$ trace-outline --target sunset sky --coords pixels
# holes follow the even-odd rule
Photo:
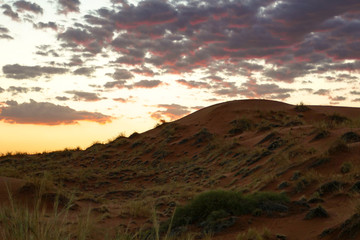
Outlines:
[[[21,151],[38,152],[78,147],[85,148],[97,141],[103,142],[122,134],[128,135],[135,131],[140,132],[150,129],[161,119],[171,121],[209,105],[235,99],[258,98],[277,100],[293,104],[336,105],[360,107],[360,0],[209,0],[205,1],[183,0],[101,0],[42,0],[24,1],[0,0],[0,153]]]

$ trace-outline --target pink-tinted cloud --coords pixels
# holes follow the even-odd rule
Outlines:
[[[78,0],[58,0],[58,3],[60,7],[59,10],[60,13],[66,14],[70,12],[79,12],[80,1]]]
[[[130,74],[147,76],[151,79],[130,84],[127,80],[132,78],[122,76],[125,72],[109,75],[115,80],[105,84],[105,88],[126,88],[131,89],[139,87],[150,88],[160,86],[159,80],[150,80],[156,75],[166,73],[179,74],[182,79],[187,73],[204,72],[210,76],[221,76],[221,79],[207,78],[193,80],[181,79],[176,82],[189,88],[210,89],[216,95],[230,97],[264,97],[276,99],[287,99],[294,90],[289,87],[280,87],[280,84],[290,84],[305,76],[327,73],[332,71],[337,72],[331,81],[345,82],[358,81],[352,76],[340,76],[342,70],[351,75],[360,71],[360,13],[360,4],[358,0],[333,1],[325,0],[312,1],[308,0],[260,0],[248,1],[242,0],[210,1],[177,1],[145,0],[135,4],[122,0],[114,0],[112,8],[102,8],[84,15],[85,23],[78,23],[57,34],[64,49],[80,55],[95,57],[99,55],[104,56],[105,51],[110,57],[108,65],[116,69],[125,69],[131,67]],[[77,0],[58,0],[61,6],[69,11],[78,11],[81,2]],[[236,76],[243,76],[249,79],[257,78],[258,82],[231,82],[227,79]],[[259,79],[267,83],[260,84]],[[227,81],[228,85],[220,83]]]
[[[279,99],[283,100],[290,97],[290,93],[294,92],[294,89],[286,88],[282,88],[275,84],[274,83],[270,84],[261,84],[257,83],[256,79],[251,79],[251,78],[240,86],[236,86],[235,83],[228,83],[222,84],[218,86],[218,89],[213,92],[218,95],[223,95],[231,97],[236,97],[240,95],[249,98],[264,98],[264,97],[272,99]]]
[[[138,82],[137,82],[132,85],[135,88],[155,88],[161,85],[163,83],[159,80],[142,80]]]
[[[5,39],[12,40],[13,38],[13,37],[9,35],[9,31],[10,33],[9,29],[4,27],[0,26],[0,39]]]
[[[6,4],[4,4],[0,7],[3,9],[4,9],[3,14],[9,17],[13,20],[16,21],[20,21],[20,19],[19,14],[13,11],[10,5]]]
[[[114,98],[113,100],[117,102],[123,103],[127,103],[127,100],[123,98]]]
[[[54,67],[44,66],[23,66],[18,64],[15,64],[11,65],[6,65],[2,67],[3,72],[7,78],[20,79],[28,79],[38,77],[45,75],[62,74],[63,74],[69,71],[65,68]]]
[[[171,121],[175,120],[184,116],[190,113],[190,111],[188,107],[176,104],[161,104],[156,106],[159,108],[166,109],[164,110],[159,110],[150,114],[153,119],[160,121],[159,120],[169,119]]]
[[[86,30],[72,28],[70,28],[65,31],[65,32],[59,34],[58,37],[61,41],[62,40],[78,44],[78,45],[87,46],[92,42],[95,41],[95,40],[91,34]]]
[[[324,96],[328,96],[330,94],[330,90],[326,89],[320,89],[316,91],[312,94],[314,94]]]
[[[134,98],[131,96],[128,98],[114,98],[113,100],[117,102],[124,103],[130,103],[135,102]]]
[[[27,11],[32,12],[36,14],[43,14],[43,8],[39,5],[35,3],[30,2],[22,0],[20,1],[16,1],[14,4],[18,10],[19,11]]]
[[[112,117],[99,113],[95,113],[84,111],[77,111],[68,107],[64,106],[56,105],[51,103],[45,102],[37,102],[31,99],[29,103],[23,103],[19,104],[14,101],[9,101],[4,105],[0,108],[0,120],[8,123],[45,125],[77,124],[80,121],[87,121],[96,122],[102,124],[108,123],[112,121]]]
[[[34,24],[34,27],[37,29],[51,29],[55,31],[59,30],[58,29],[58,25],[54,22],[50,22],[52,21],[45,23],[44,22],[40,22],[36,24]]]
[[[178,79],[180,80],[176,80],[176,82],[187,87],[188,88],[208,88],[212,87],[207,83],[205,82],[195,81],[189,81],[182,79]]]
[[[71,94],[75,97],[72,98],[76,101],[80,101],[93,102],[99,101],[102,99],[97,95],[99,94],[89,92],[79,91],[67,91],[64,93]]]

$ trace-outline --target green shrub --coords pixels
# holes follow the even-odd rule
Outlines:
[[[223,190],[213,190],[202,193],[197,196],[189,203],[183,206],[176,207],[172,223],[172,227],[176,227],[203,221],[207,219],[210,216],[215,214],[214,211],[222,211],[236,216],[253,213],[257,209],[261,208],[261,204],[268,202],[285,203],[289,201],[288,197],[284,194],[280,193],[265,192],[261,192],[245,195],[239,192],[235,192]]]
[[[232,127],[229,131],[230,134],[241,134],[243,132],[251,129],[253,124],[252,124],[251,120],[250,120],[246,118],[241,118],[243,119],[237,119],[232,121],[231,123]]]

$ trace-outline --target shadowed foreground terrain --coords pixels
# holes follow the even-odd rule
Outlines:
[[[105,144],[96,143],[85,150],[68,150],[31,155],[23,154],[10,154],[0,157],[0,238],[7,239],[240,239],[360,239],[360,108],[293,105],[268,100],[241,100],[219,104],[205,108],[179,120],[161,125],[142,134],[133,133],[129,138],[121,136]]]

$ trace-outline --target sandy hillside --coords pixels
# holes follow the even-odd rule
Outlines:
[[[159,230],[161,236],[171,236],[178,239],[360,239],[360,157],[360,108],[293,105],[269,100],[239,100],[215,105],[205,108],[176,121],[164,124],[141,134],[134,133],[129,137],[120,136],[114,140],[105,144],[98,143],[84,150],[67,150],[33,155],[21,154],[6,155],[0,158],[0,202],[2,210],[9,206],[8,191],[19,207],[33,204],[38,195],[47,212],[54,211],[53,203],[58,202],[62,210],[68,207],[66,229],[73,236],[77,236],[80,219],[84,217],[91,220],[86,233],[89,239],[105,239],[106,234],[111,239],[123,239],[118,236],[130,235],[135,239],[156,239],[154,228]],[[213,199],[206,195],[197,210],[206,205],[210,213],[205,215],[206,209],[194,217],[184,206],[190,206],[204,192],[221,189]],[[224,196],[246,196],[244,202],[256,199],[246,207],[250,210],[236,210],[240,203],[228,203]],[[0,212],[0,228],[5,235],[4,216]],[[215,210],[206,204],[212,201],[219,202]],[[174,212],[176,208],[184,208],[183,215]],[[266,197],[260,198],[256,194],[270,192]],[[172,228],[168,223],[173,216]],[[156,221],[161,224],[157,229]]]

